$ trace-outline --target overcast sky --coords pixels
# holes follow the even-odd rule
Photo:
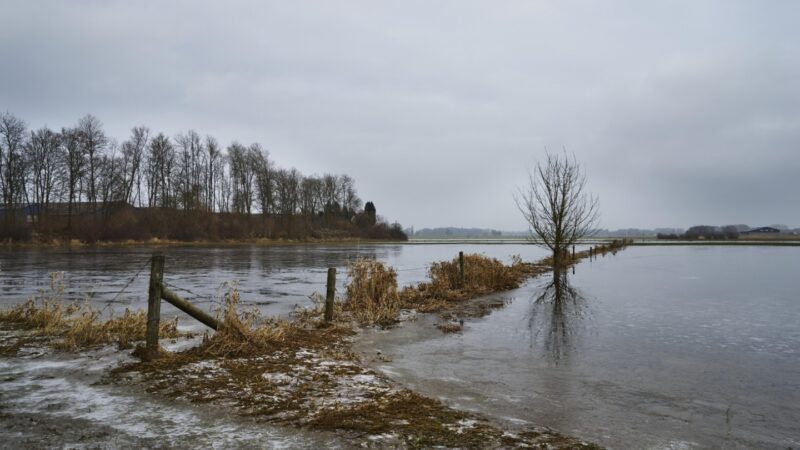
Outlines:
[[[4,1],[0,13],[0,107],[24,119],[31,127],[72,125],[86,112],[98,116],[111,136],[123,140],[133,126],[143,124],[171,135],[193,129],[223,141],[262,142],[278,165],[308,173],[347,173],[354,177],[361,198],[374,201],[380,215],[416,228],[453,225],[518,230],[526,228],[511,196],[546,149],[571,151],[586,169],[590,189],[599,195],[603,228],[645,227],[735,223],[800,225],[800,1],[535,1],[273,1]]]

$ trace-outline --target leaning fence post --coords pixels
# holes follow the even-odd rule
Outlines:
[[[148,302],[148,308],[146,334],[146,354],[148,359],[156,356],[159,349],[159,334],[160,308],[165,257],[162,253],[156,253],[152,256],[151,263],[151,269],[149,285]]]
[[[325,306],[324,319],[326,323],[330,323],[333,319],[334,303],[335,292],[336,274],[336,269],[332,267],[328,269],[327,280],[327,288]]]
[[[464,260],[464,255],[463,251],[459,251],[459,259],[460,281],[460,287],[463,289],[465,286],[465,273],[464,269],[465,265]]]

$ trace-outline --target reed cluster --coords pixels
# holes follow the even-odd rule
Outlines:
[[[429,281],[424,282],[398,290],[396,270],[379,261],[366,259],[359,259],[349,265],[344,309],[362,324],[388,325],[397,321],[401,309],[414,309],[421,312],[439,311],[448,307],[450,303],[461,301],[488,293],[517,288],[525,278],[543,272],[547,268],[522,262],[521,257],[513,257],[512,264],[506,265],[496,259],[477,254],[465,255],[463,282],[458,257],[452,260],[433,263],[429,270]]]
[[[399,293],[405,307],[414,308],[424,312],[438,310],[442,308],[449,302],[459,301],[494,292],[512,289],[519,287],[523,280],[544,271],[543,267],[522,262],[521,258],[517,256],[512,257],[512,264],[506,265],[497,259],[478,254],[464,255],[464,272],[462,280],[459,258],[448,261],[441,261],[432,264],[429,270],[430,281],[420,283],[415,286],[406,287]]]
[[[401,309],[400,298],[398,294],[397,275],[394,269],[377,260],[359,258],[348,266],[348,282],[346,286],[346,301],[344,305],[345,310],[351,313],[355,319],[364,324],[378,324],[385,325],[395,321]]]

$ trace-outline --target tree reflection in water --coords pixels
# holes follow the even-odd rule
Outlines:
[[[558,365],[566,362],[570,352],[574,349],[585,316],[587,312],[586,301],[582,294],[570,284],[567,270],[556,270],[553,274],[552,280],[539,292],[531,306],[528,318],[532,347],[541,347],[543,353],[553,364]]]

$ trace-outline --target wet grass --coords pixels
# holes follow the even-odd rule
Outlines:
[[[23,303],[0,310],[0,323],[7,327],[29,332],[25,335],[19,335],[3,345],[2,353],[13,355],[30,342],[46,343],[50,347],[60,350],[71,351],[115,343],[121,349],[131,348],[135,342],[144,340],[146,327],[146,313],[142,311],[133,311],[126,309],[122,315],[103,320],[102,311],[95,308],[87,301],[64,303],[64,273],[52,273],[51,277],[50,290],[41,294],[38,298],[32,298]],[[184,335],[177,330],[177,318],[172,321],[162,321],[160,325],[160,335],[169,338],[176,338]]]

